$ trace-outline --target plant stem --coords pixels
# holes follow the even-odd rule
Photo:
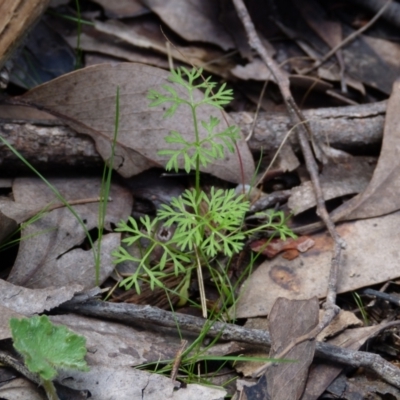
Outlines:
[[[196,148],[200,146],[200,141],[198,124],[196,112],[196,106],[194,102],[192,96],[192,92],[191,94],[191,106],[193,121],[195,131],[196,143]],[[195,177],[195,181],[196,199],[198,199],[200,195],[200,156],[201,155],[197,154],[196,159]]]
[[[46,393],[48,400],[60,400],[57,394],[56,389],[52,381],[50,380],[42,380],[42,385]]]
[[[197,264],[197,273],[198,281],[200,296],[202,311],[203,318],[207,319],[207,308],[205,291],[204,282],[202,271],[202,266],[201,264],[200,257],[197,246],[194,246]]]

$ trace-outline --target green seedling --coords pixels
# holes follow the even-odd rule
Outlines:
[[[30,318],[17,319],[15,318],[10,318],[10,325],[14,347],[21,354],[28,369],[39,376],[43,387],[49,400],[59,400],[53,382],[57,375],[57,371],[61,369],[72,369],[84,371],[88,371],[89,369],[84,358],[86,354],[86,339],[82,336],[76,334],[64,326],[58,326],[51,323],[47,316],[43,315]]]
[[[193,270],[197,270],[204,318],[207,316],[202,276],[202,268],[207,267],[212,277],[217,275],[215,282],[220,292],[227,292],[231,284],[225,281],[226,274],[217,274],[213,262],[219,254],[229,258],[241,251],[247,238],[253,234],[264,230],[275,231],[282,238],[295,235],[286,227],[283,212],[271,212],[261,226],[247,231],[244,225],[244,218],[249,209],[249,203],[245,195],[236,195],[234,190],[211,189],[209,193],[202,191],[200,185],[200,166],[205,167],[217,159],[223,159],[226,151],[235,152],[236,142],[240,137],[238,128],[230,125],[222,131],[218,130],[220,121],[217,117],[211,115],[208,121],[199,121],[197,110],[204,105],[213,106],[217,111],[233,99],[233,92],[224,84],[219,88],[208,78],[201,81],[202,69],[191,69],[181,68],[172,71],[169,80],[175,85],[163,85],[164,93],[154,90],[149,90],[150,107],[169,105],[164,117],[171,117],[180,106],[189,107],[192,116],[194,136],[192,141],[188,141],[177,131],[173,131],[165,137],[166,144],[171,146],[158,152],[170,158],[166,165],[166,171],[179,171],[180,165],[188,173],[193,171],[195,175],[194,189],[188,189],[179,197],[173,199],[170,205],[163,205],[153,220],[147,216],[141,217],[139,223],[131,217],[128,223],[120,222],[116,231],[127,232],[130,236],[123,240],[126,245],[131,246],[136,244],[143,249],[140,257],[134,257],[125,249],[121,247],[113,253],[115,262],[133,261],[139,263],[136,272],[122,281],[120,285],[128,289],[133,286],[140,294],[140,281],[146,278],[152,289],[157,286],[166,289],[161,281],[165,275],[164,270],[167,265],[173,265],[175,275],[181,275],[184,282],[187,283]],[[155,233],[158,227],[175,228],[174,234],[168,240],[160,240]],[[154,263],[151,256],[156,247],[161,247],[163,251],[161,259]],[[186,97],[181,97],[176,89],[180,86],[187,92]],[[182,299],[186,296],[185,289],[188,285],[181,285]],[[142,242],[150,243],[146,248],[141,247]],[[203,90],[203,96],[198,95],[197,89]]]
[[[357,292],[353,292],[352,294],[354,301],[355,301],[360,312],[365,326],[368,326],[369,324],[369,319],[368,314],[365,308],[362,300],[360,296]]]

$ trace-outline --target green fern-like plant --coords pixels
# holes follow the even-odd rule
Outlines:
[[[164,117],[172,117],[180,106],[185,106],[191,109],[194,131],[193,141],[187,141],[178,131],[173,131],[165,137],[166,144],[172,144],[173,148],[161,149],[158,154],[170,157],[165,169],[178,172],[181,164],[187,173],[193,171],[195,175],[195,188],[187,190],[168,204],[162,206],[152,221],[148,216],[140,218],[140,225],[131,217],[129,223],[121,222],[118,226],[117,231],[125,232],[131,235],[122,241],[128,246],[145,242],[149,243],[139,257],[133,257],[123,246],[114,252],[115,262],[134,261],[139,264],[135,273],[122,281],[121,285],[128,289],[135,285],[136,292],[140,293],[140,281],[142,276],[149,280],[151,288],[163,286],[162,279],[166,265],[173,265],[175,275],[183,275],[186,283],[195,264],[201,279],[201,269],[205,266],[212,269],[211,260],[219,254],[231,257],[243,248],[246,237],[255,231],[274,230],[283,238],[294,235],[286,227],[283,213],[272,213],[265,224],[248,231],[244,230],[244,218],[249,209],[249,203],[244,195],[236,195],[234,190],[211,189],[209,193],[202,191],[200,185],[200,166],[205,167],[216,160],[225,158],[225,151],[234,152],[236,140],[240,139],[238,127],[230,126],[221,131],[217,130],[221,120],[211,115],[208,121],[199,121],[197,111],[199,107],[209,104],[219,110],[233,99],[233,92],[223,84],[219,89],[208,78],[196,83],[202,75],[202,69],[191,69],[182,68],[172,71],[169,80],[176,85],[183,87],[188,94],[184,99],[172,85],[163,85],[164,93],[151,89],[148,94],[151,107],[169,104]],[[159,226],[176,229],[168,241],[160,241],[155,233]],[[157,245],[163,250],[161,259],[155,263],[151,263],[151,255]],[[198,95],[198,89],[203,90],[203,96]],[[206,135],[200,135],[201,126]],[[203,298],[203,315],[206,315]]]

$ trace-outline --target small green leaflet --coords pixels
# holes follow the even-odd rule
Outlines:
[[[43,315],[30,318],[17,319],[15,318],[10,318],[10,326],[15,349],[23,356],[26,365],[31,372],[39,374],[42,379],[47,380],[51,380],[56,377],[58,369],[75,369],[83,371],[88,371],[89,369],[84,358],[86,354],[86,339],[82,336],[76,334],[64,326],[53,325],[47,316]]]

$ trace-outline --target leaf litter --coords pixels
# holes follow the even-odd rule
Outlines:
[[[360,194],[331,214],[337,220],[353,220],[343,223],[338,229],[347,242],[346,260],[343,266],[344,275],[339,278],[339,291],[347,291],[398,277],[396,270],[397,251],[395,241],[398,212],[396,176],[397,156],[397,146],[395,113],[398,108],[394,100],[398,91],[394,90],[388,109],[382,151],[372,179],[368,185],[373,163],[368,164],[368,168],[359,168],[356,174],[359,179],[354,179],[354,169],[348,176],[348,182],[343,181],[343,172],[331,174],[330,165],[324,166],[322,175],[327,177],[325,192],[333,199],[360,192]],[[315,296],[324,297],[329,266],[328,254],[331,245],[330,240],[324,233],[310,235],[316,245],[290,262],[279,256],[273,260],[264,262],[243,288],[243,303],[239,303],[239,316],[246,317],[268,314],[276,298],[280,296],[302,300]],[[91,91],[91,85],[99,86],[111,77],[115,88],[116,82],[128,87],[128,73],[121,73],[124,69],[107,65],[92,69],[93,80],[83,71],[73,73],[46,87],[38,88],[21,99],[50,109],[70,123],[77,131],[91,135],[95,139],[104,159],[108,159],[107,147],[109,147],[113,124],[113,104],[116,94],[106,87],[103,93],[100,89],[89,101],[95,105],[85,109],[86,101],[72,90],[74,84],[82,85],[80,74],[88,86],[81,92],[86,95]],[[364,83],[386,92],[390,92],[394,68],[388,69],[386,63],[391,61],[385,52],[375,65],[375,70],[371,74],[369,61],[382,46],[376,45],[372,51],[373,41],[361,40],[344,51],[345,61],[352,76],[345,76],[345,84],[365,94]],[[149,147],[159,148],[162,142],[154,137],[162,138],[165,134],[155,135],[154,126],[147,126],[145,130],[139,132],[136,138],[152,135],[152,143],[122,143],[118,150],[116,162],[124,176],[131,176],[144,169],[165,164],[152,153]],[[349,34],[347,30],[340,30],[337,24],[331,24],[329,32],[320,29],[327,19],[319,20],[321,9],[315,9],[316,15],[303,14],[302,18],[330,47],[340,42],[342,33]],[[38,208],[28,202],[26,208],[2,199],[1,211],[9,210],[2,219],[9,227],[8,231],[28,218]],[[61,285],[76,281],[88,280],[88,288],[94,285],[87,275],[80,275],[70,267],[74,263],[90,263],[74,255],[70,264],[64,264],[60,270],[54,269],[47,274],[62,275],[66,268],[71,269],[71,275],[66,282],[53,278],[46,281],[46,276],[35,276],[46,285],[55,282]],[[314,204],[308,188],[306,199],[304,193],[293,189],[290,201],[294,211],[299,213],[310,209]],[[222,165],[215,165],[210,172],[225,180],[237,182],[237,170],[220,172]],[[328,77],[327,70],[331,73],[328,79],[340,81],[339,70],[323,67],[318,70],[319,76]],[[162,17],[171,28],[184,37],[184,26],[168,20],[169,15],[163,12]],[[209,40],[204,33],[206,24],[197,24],[198,33],[192,40]],[[65,88],[70,91],[71,97],[67,101],[78,101],[75,110],[72,104],[61,104],[65,99],[62,94]],[[135,131],[141,123],[128,117],[125,128]],[[77,250],[72,243],[67,251],[60,251],[58,256],[51,255],[52,261],[61,255],[60,259]],[[143,96],[133,96],[132,104],[137,108],[140,102],[145,103]],[[310,43],[317,43],[308,30],[303,30],[304,35]],[[155,87],[165,78],[165,74],[156,72]],[[249,75],[254,77],[265,67],[261,64]],[[212,40],[223,48],[227,45],[213,36]],[[105,378],[110,378],[110,370],[103,368]],[[154,120],[155,126],[164,124],[165,120]],[[106,116],[106,107],[100,109],[102,101],[111,112]],[[251,176],[253,169],[251,165],[247,169],[247,177]],[[306,388],[304,399],[316,398],[309,395]],[[328,383],[324,382],[319,389],[322,393]],[[21,269],[29,260],[27,256],[21,263]],[[55,104],[49,101],[47,95],[56,99]],[[162,5],[169,7],[175,3],[171,1]],[[28,249],[27,254],[36,248],[34,244]],[[93,115],[99,124],[91,124]],[[281,321],[272,322],[271,330]],[[36,285],[25,278],[26,285]],[[251,300],[246,299],[247,293],[253,294]],[[268,274],[266,279],[260,272],[264,270]],[[128,90],[125,98],[132,100]],[[149,1],[153,6],[157,8],[157,2]],[[356,50],[357,46],[363,49],[360,54]],[[302,191],[309,183],[302,183]],[[133,80],[138,87],[139,78]],[[146,77],[150,75],[147,70],[143,73]],[[364,69],[356,68],[363,63]],[[92,101],[97,95],[99,102]],[[51,290],[45,286],[41,291]],[[198,10],[194,8],[191,13],[195,14]],[[96,114],[91,115],[93,109],[97,110]],[[149,388],[145,385],[142,394]],[[379,265],[379,276],[375,273]],[[325,89],[326,94],[330,91],[330,87]],[[107,103],[107,97],[114,99]],[[110,274],[108,270],[103,278]],[[20,252],[24,249],[21,243]],[[124,32],[121,25],[120,33]],[[351,333],[356,335],[354,328]],[[302,2],[304,6],[310,3]],[[333,36],[327,37],[327,32]],[[338,168],[344,167],[338,163]],[[66,318],[63,323],[69,323]],[[29,234],[27,229],[24,235]]]
[[[70,284],[83,284],[85,288],[89,289],[95,286],[95,280],[92,250],[78,248],[84,241],[86,234],[81,225],[66,207],[45,214],[35,222],[27,225],[21,232],[22,237],[17,258],[8,278],[11,283],[31,288],[45,288],[51,286],[64,286]],[[43,181],[37,178],[20,178],[14,181],[13,194],[17,205],[26,203],[31,206],[44,208],[57,199],[54,194]],[[68,201],[80,199],[94,198],[100,194],[100,179],[66,179],[58,178],[50,181]],[[105,222],[105,228],[111,232],[111,224],[116,224],[120,219],[129,216],[132,206],[132,197],[128,190],[113,184],[110,194],[116,199],[109,202]],[[110,275],[114,268],[110,253],[119,243],[119,234],[109,233],[103,237],[101,257],[100,279],[102,283]],[[92,203],[73,206],[75,210],[80,216],[88,231],[98,227],[98,215],[99,203]]]

